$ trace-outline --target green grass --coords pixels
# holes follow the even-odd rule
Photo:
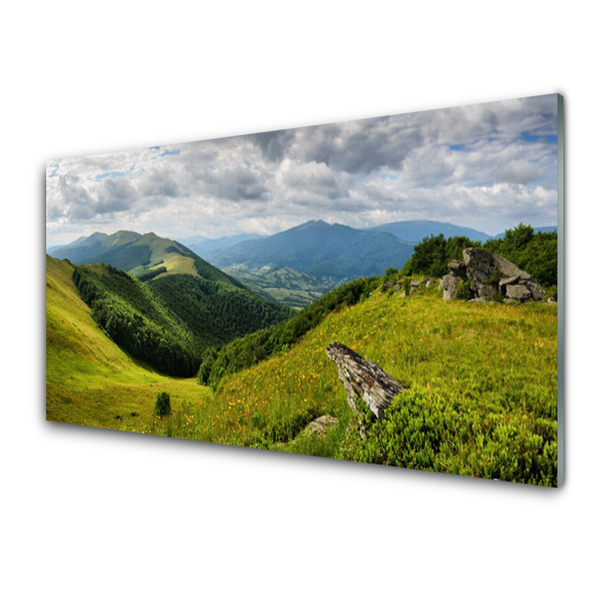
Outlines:
[[[478,304],[464,301],[444,302],[434,287],[404,298],[375,291],[371,297],[351,307],[340,307],[294,345],[247,369],[223,377],[214,393],[190,381],[163,377],[135,363],[99,332],[70,281],[66,263],[61,263],[62,293],[67,289],[71,296],[49,302],[49,347],[48,362],[49,418],[224,443],[530,483],[556,486],[557,328],[557,307],[530,302],[522,305]],[[337,369],[324,350],[331,341],[339,341],[380,366],[407,389],[396,399],[382,421],[368,423],[366,441],[361,439],[355,426],[345,433],[353,419]],[[338,418],[338,423],[322,438],[303,431],[310,421],[326,413]],[[174,413],[161,420],[151,415],[158,391],[170,392]],[[83,338],[83,348],[71,348]],[[74,303],[77,307],[77,320],[72,318]],[[49,271],[49,290],[55,279]],[[124,417],[136,411],[141,417]]]
[[[442,302],[438,291],[432,289],[404,299],[376,293],[366,301],[328,316],[325,320],[288,351],[223,379],[213,397],[207,396],[200,402],[187,433],[196,439],[422,469],[545,485],[556,485],[557,326],[555,306],[530,303],[507,306],[494,303]],[[331,341],[341,342],[376,363],[408,389],[389,408],[384,419],[367,426],[367,440],[360,439],[356,426],[346,436],[346,429],[352,418],[335,366],[324,351]],[[325,413],[339,418],[338,424],[323,438],[302,433],[306,423]]]

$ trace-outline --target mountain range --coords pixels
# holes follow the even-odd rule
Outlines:
[[[400,269],[412,254],[414,246],[427,237],[442,234],[446,237],[464,236],[479,242],[502,238],[504,234],[493,236],[474,229],[443,222],[428,220],[400,221],[363,229],[313,220],[271,236],[261,236],[247,233],[213,239],[195,235],[175,242],[152,233],[141,234],[129,231],[120,231],[110,235],[98,232],[65,246],[50,248],[47,253],[57,258],[67,258],[74,264],[91,264],[101,262],[126,271],[143,281],[160,280],[170,275],[183,274],[211,279],[240,288],[249,288],[268,301],[277,301],[295,308],[302,308],[332,289],[350,280],[380,274],[390,267]],[[535,231],[553,231],[554,227],[539,227]]]
[[[371,228],[361,229],[313,220],[274,235],[232,243],[234,238],[223,238],[212,241],[212,246],[197,247],[201,256],[224,271],[232,275],[253,289],[297,308],[305,306],[325,293],[349,280],[381,274],[389,267],[400,269],[412,254],[414,245],[426,237],[442,233],[447,237],[462,235],[478,241],[485,241],[491,237],[485,233],[451,224],[434,221],[407,221],[391,223]]]
[[[415,244],[432,235],[436,236],[442,234],[447,238],[452,237],[463,236],[475,241],[485,242],[493,237],[485,233],[471,228],[458,226],[451,223],[427,220],[412,220],[389,223],[369,228],[365,231],[385,232],[389,233],[406,242]]]
[[[93,318],[121,348],[165,373],[176,375],[190,375],[197,371],[202,350],[212,346],[217,347],[238,337],[289,318],[293,310],[257,294],[235,279],[204,260],[183,245],[152,233],[142,235],[131,231],[120,231],[110,235],[98,233],[76,240],[73,244],[48,250],[55,259],[67,259],[75,266],[73,279],[82,298],[91,309]]]

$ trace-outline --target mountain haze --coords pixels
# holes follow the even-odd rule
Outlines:
[[[365,231],[372,231],[389,233],[404,241],[412,244],[416,244],[420,242],[426,237],[444,234],[445,238],[460,236],[464,236],[474,241],[484,242],[493,237],[485,233],[471,228],[458,226],[451,223],[428,220],[412,220],[408,221],[393,222],[365,229]]]
[[[227,236],[214,239],[202,238],[202,236],[195,236],[180,240],[182,244],[189,248],[202,257],[209,253],[229,248],[241,242],[254,239],[258,239],[265,236],[254,234],[236,234],[238,235]]]
[[[251,268],[259,268],[269,265],[274,268],[289,267],[306,274],[322,277],[332,277],[340,280],[344,280],[380,274],[392,265],[400,268],[412,253],[412,246],[403,243],[388,233],[362,231],[338,224],[331,225],[321,221],[310,221],[301,225],[266,238],[241,242],[228,249],[207,254],[207,258],[221,268],[242,263]]]

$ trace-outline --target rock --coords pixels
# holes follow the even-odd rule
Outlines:
[[[428,279],[425,280],[425,286],[426,288],[430,288],[433,284],[434,283],[433,280],[428,278]]]
[[[379,293],[383,294],[390,290],[394,284],[394,281],[390,280],[388,281],[387,281],[382,285],[381,292]]]
[[[532,280],[528,283],[528,287],[531,293],[533,300],[538,301],[543,300],[546,293],[537,283]]]
[[[532,296],[530,290],[526,286],[521,284],[515,285],[507,285],[505,295],[507,299],[522,300],[529,300]]]
[[[308,424],[305,430],[307,433],[316,434],[320,436],[324,435],[327,431],[329,429],[338,423],[338,419],[330,415],[322,415]]]
[[[403,392],[403,386],[387,374],[375,363],[365,359],[347,347],[334,341],[327,346],[327,354],[337,366],[339,376],[348,394],[348,402],[353,411],[361,417],[356,403],[359,398],[363,400],[378,419],[382,418],[385,410],[391,403],[395,396]]]
[[[450,269],[450,274],[454,275],[455,277],[464,278],[466,277],[466,267],[465,263],[457,260],[453,258],[448,265],[449,271]]]
[[[513,276],[505,278],[500,280],[499,283],[500,288],[507,285],[511,285],[517,283],[520,279],[518,275]]]
[[[478,248],[468,248],[463,251],[463,255],[467,278],[476,298],[482,298],[486,300],[492,300],[500,293],[504,298],[521,301],[530,300],[543,300],[544,292],[540,286],[535,282],[530,274],[520,269],[513,263],[504,257]],[[458,268],[454,263],[459,261],[452,261],[451,273],[457,272]]]
[[[412,288],[416,289],[420,287],[421,283],[421,281],[419,280],[411,280],[410,284]]]
[[[462,279],[450,274],[443,277],[440,283],[440,287],[443,291],[443,300],[451,300],[455,299],[456,295],[457,285]]]

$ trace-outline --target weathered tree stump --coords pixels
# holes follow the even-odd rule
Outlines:
[[[347,347],[334,341],[327,346],[327,354],[334,362],[338,369],[339,376],[348,394],[348,402],[353,411],[361,418],[356,402],[360,397],[379,420],[382,418],[385,410],[391,403],[396,395],[403,391],[403,386],[387,374],[375,363],[365,359]],[[363,430],[361,425],[361,435]]]

